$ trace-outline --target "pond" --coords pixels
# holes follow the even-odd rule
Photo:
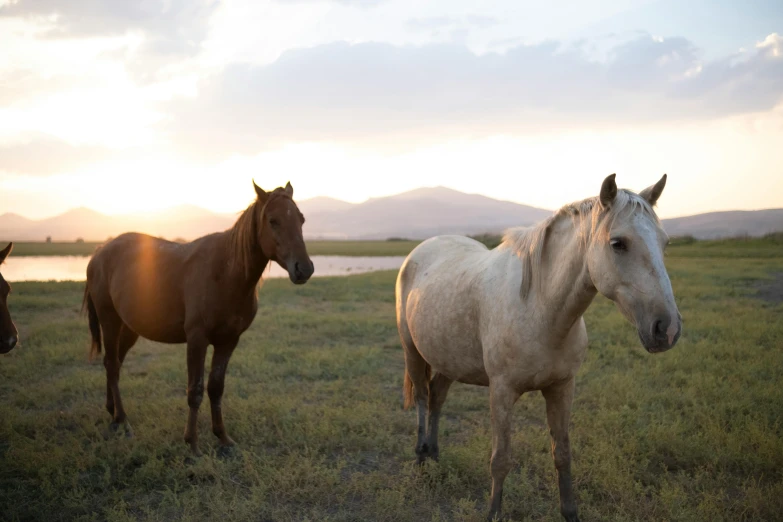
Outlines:
[[[86,279],[86,268],[90,258],[81,256],[23,256],[15,257],[11,254],[2,267],[3,277],[9,282],[32,281],[82,281]],[[341,276],[383,270],[398,270],[406,257],[402,256],[372,257],[333,256],[311,256],[315,268],[314,277]],[[288,273],[273,261],[264,273],[264,278],[273,278],[288,277]]]

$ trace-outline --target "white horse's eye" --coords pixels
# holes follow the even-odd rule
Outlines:
[[[612,248],[616,251],[623,251],[627,249],[625,241],[623,239],[615,238],[610,240],[610,244]]]

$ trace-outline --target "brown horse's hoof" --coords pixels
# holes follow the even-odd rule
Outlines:
[[[235,445],[219,445],[216,449],[216,457],[224,459],[231,458],[237,455],[237,450]]]
[[[121,426],[123,429],[123,431],[126,438],[133,438],[133,431],[130,425],[127,421],[120,423],[112,421],[109,426],[111,431],[114,433],[119,433]]]
[[[186,435],[184,439],[186,444],[188,444],[190,447],[192,455],[199,458],[202,454],[198,447],[197,439],[192,438]]]
[[[219,444],[223,447],[228,448],[232,447],[236,445],[236,443],[232,438],[227,435],[223,435],[225,436],[220,437]]]

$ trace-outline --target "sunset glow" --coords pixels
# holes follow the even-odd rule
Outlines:
[[[706,36],[705,24],[724,24],[723,18],[670,24],[679,32],[671,34],[653,13],[665,10],[664,2],[622,1],[590,2],[558,25],[531,23],[530,14],[499,1],[477,7],[461,2],[332,2],[325,0],[309,2],[195,2],[190,9],[153,3],[131,16],[113,6],[84,19],[77,5],[44,11],[27,2],[0,2],[0,44],[6,50],[0,58],[0,210],[40,219],[82,206],[108,214],[146,212],[190,203],[218,213],[235,212],[252,200],[251,179],[270,189],[292,181],[298,199],[325,195],[354,203],[423,186],[441,186],[547,208],[593,194],[601,177],[616,171],[621,185],[639,190],[667,172],[671,182],[659,209],[663,218],[715,210],[769,208],[783,206],[783,103],[783,43],[778,6],[760,1],[733,13],[745,22],[719,42]],[[535,8],[543,21],[554,17],[557,6]],[[643,19],[650,23],[641,33],[626,30]],[[399,71],[383,68],[397,62]]]

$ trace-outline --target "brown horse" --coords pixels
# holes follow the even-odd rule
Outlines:
[[[11,319],[7,304],[7,299],[10,292],[10,286],[0,274],[0,354],[5,354],[9,352],[14,348],[18,341],[18,333],[14,324]],[[13,243],[9,243],[3,250],[0,250],[0,266],[2,264],[13,249]]]
[[[100,352],[102,331],[107,382],[106,408],[113,417],[112,429],[124,424],[127,435],[131,434],[121,399],[118,384],[121,365],[128,351],[140,336],[162,343],[187,343],[188,386],[187,394],[190,411],[184,437],[194,453],[198,453],[197,415],[203,397],[205,356],[209,344],[215,346],[207,388],[211,406],[213,432],[224,446],[234,445],[224,426],[221,407],[227,365],[240,336],[251,324],[257,311],[257,288],[264,269],[270,261],[275,261],[288,271],[290,279],[294,284],[303,284],[313,275],[314,267],[307,253],[302,234],[303,216],[293,200],[292,185],[266,192],[254,184],[258,198],[243,213],[231,229],[202,237],[190,243],[180,244],[137,233],[123,234],[98,249],[88,264],[84,304],[88,312],[93,355]]]

